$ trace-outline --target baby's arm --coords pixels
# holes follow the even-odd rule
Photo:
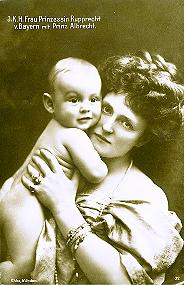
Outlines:
[[[17,279],[26,278],[30,278],[30,274],[34,267],[35,259],[35,251],[37,243],[43,224],[43,218],[42,211],[38,202],[32,200],[36,199],[35,197],[21,201],[17,201],[16,197],[15,200],[9,203],[8,198],[5,202],[1,201],[0,216],[1,216],[0,223],[1,231],[2,235],[6,241],[8,257],[0,263],[0,268],[1,280],[3,284],[10,284],[11,278],[19,278]]]
[[[108,171],[106,164],[102,161],[99,155],[95,149],[94,148],[91,141],[85,132],[79,129],[74,128],[70,128],[65,130],[64,143],[63,143],[66,148],[69,152],[72,158],[75,165],[80,171],[83,176],[91,183],[98,183],[102,181],[106,176]]]

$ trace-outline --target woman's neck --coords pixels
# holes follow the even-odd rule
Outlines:
[[[112,174],[121,172],[126,171],[129,166],[131,162],[131,159],[129,155],[123,157],[107,158],[102,158],[103,160],[106,164],[108,168],[109,174]]]

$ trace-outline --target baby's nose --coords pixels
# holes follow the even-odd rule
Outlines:
[[[90,110],[90,106],[89,102],[84,102],[81,104],[80,111],[80,112],[84,113],[85,112],[89,112]]]

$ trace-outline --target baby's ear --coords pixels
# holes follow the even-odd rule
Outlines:
[[[54,112],[54,107],[53,100],[51,95],[47,93],[44,93],[43,96],[43,103],[46,110],[51,114],[55,113]]]

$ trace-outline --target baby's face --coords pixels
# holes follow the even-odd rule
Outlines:
[[[62,126],[80,128],[78,129],[86,130],[91,127],[97,123],[100,117],[101,113],[101,80],[99,75],[97,71],[88,67],[79,69],[81,70],[76,71],[69,71],[58,75],[55,82],[54,111],[55,118]]]

